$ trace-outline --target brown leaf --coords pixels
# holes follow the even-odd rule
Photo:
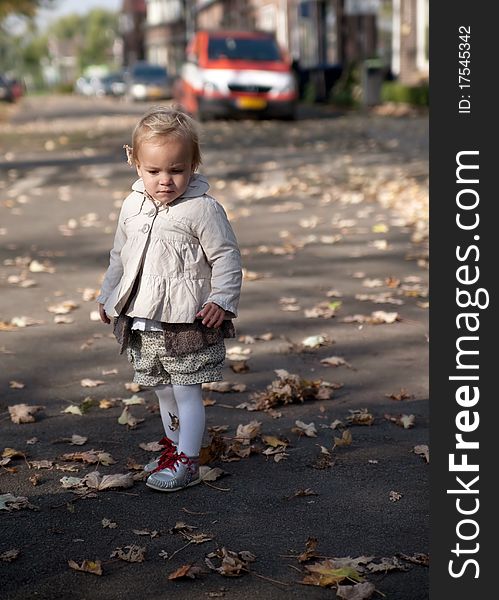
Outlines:
[[[101,561],[97,560],[93,561],[85,559],[79,566],[75,561],[71,560],[68,561],[68,565],[73,569],[78,571],[91,573],[95,575],[102,575],[102,568]]]
[[[225,452],[227,447],[225,442],[221,436],[215,433],[211,438],[210,442],[207,446],[203,446],[200,451],[199,464],[202,465],[206,465],[214,461],[219,459]]]
[[[224,547],[222,547],[213,552],[210,553],[206,556],[205,561],[208,567],[224,576],[233,577],[242,575],[243,572],[249,571],[249,563],[254,561],[256,557],[252,554],[248,552],[240,552],[238,553],[228,550]],[[211,558],[218,558],[221,562],[218,567],[212,562]]]
[[[314,537],[308,537],[306,544],[306,550],[298,556],[298,560],[300,563],[304,562],[313,558],[317,558],[317,553],[316,551],[318,543],[318,539]]]
[[[342,438],[334,437],[334,447],[340,447],[347,446],[351,445],[352,441],[352,435],[350,431],[351,430],[345,429],[342,433]]]
[[[403,401],[403,400],[412,398],[413,396],[407,392],[408,391],[403,388],[402,387],[398,393],[387,394],[386,397],[387,397],[393,400],[399,401]]]
[[[12,422],[17,423],[17,424],[35,422],[35,417],[34,415],[45,408],[44,406],[34,405],[28,405],[23,403],[18,405],[9,406],[8,409]]]
[[[25,386],[25,384],[21,382],[15,380],[11,380],[10,382],[9,380],[9,387],[12,389],[23,389]]]
[[[168,575],[168,580],[173,580],[185,578],[195,579],[198,576],[204,572],[201,567],[193,565],[193,563],[188,563],[190,564],[183,565]]]
[[[244,444],[249,444],[251,440],[260,434],[261,426],[261,422],[253,420],[245,425],[241,424],[238,425],[235,438],[239,441]]]
[[[93,489],[102,490],[112,488],[128,488],[134,485],[134,481],[132,473],[120,474],[112,474],[103,476],[102,477],[98,471],[94,471],[83,478],[83,483],[88,487]]]
[[[374,421],[374,416],[370,413],[365,408],[358,410],[350,410],[351,415],[347,418],[348,422],[352,425],[365,425],[370,426]]]
[[[236,373],[245,373],[249,371],[249,368],[247,364],[247,361],[243,360],[239,361],[237,361],[232,363],[230,366],[231,370]]]
[[[145,560],[145,556],[146,548],[135,545],[128,545],[126,546],[117,548],[112,552],[110,556],[111,558],[116,557],[124,561],[131,562],[142,562]]]
[[[18,557],[20,553],[20,549],[11,549],[0,554],[0,561],[8,562],[12,562],[14,560]]]
[[[118,527],[116,522],[112,522],[111,520],[107,518],[103,518],[101,522],[103,528],[110,528],[110,529]]]

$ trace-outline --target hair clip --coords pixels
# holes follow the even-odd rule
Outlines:
[[[129,144],[124,144],[123,147],[125,149],[127,158],[127,162],[129,166],[133,166],[133,162],[132,157],[133,148],[128,145]]]

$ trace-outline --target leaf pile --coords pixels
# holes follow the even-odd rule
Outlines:
[[[283,369],[279,369],[275,371],[279,379],[273,381],[267,387],[265,391],[252,394],[250,398],[254,402],[247,406],[248,410],[260,410],[267,411],[278,405],[284,405],[292,403],[302,403],[306,401],[317,400],[326,400],[332,397],[334,389],[338,389],[342,385],[338,384],[334,384],[320,380],[309,380],[302,378],[298,375],[289,373]]]

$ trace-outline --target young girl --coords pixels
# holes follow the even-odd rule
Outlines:
[[[144,386],[153,386],[158,399],[165,435],[161,440],[164,450],[160,457],[144,467],[149,474],[145,485],[160,491],[175,491],[199,483],[199,456],[205,425],[205,415],[201,389],[201,383],[221,380],[225,353],[224,338],[236,336],[231,319],[236,318],[242,279],[241,258],[235,235],[222,206],[208,194],[209,185],[204,177],[195,172],[201,162],[198,135],[195,122],[180,110],[168,107],[154,107],[143,116],[134,129],[131,148],[126,147],[129,160],[139,175],[121,209],[109,265],[97,301],[102,322],[109,323],[113,317],[115,334],[135,370],[134,381]]]

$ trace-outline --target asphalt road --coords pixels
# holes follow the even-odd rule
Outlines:
[[[81,477],[96,470],[101,474],[130,473],[129,464],[145,464],[152,454],[138,447],[162,436],[154,395],[145,389],[136,394],[145,403],[129,407],[138,424],[132,428],[119,423],[133,374],[107,327],[91,318],[96,306],[92,298],[105,272],[119,206],[135,178],[121,150],[144,106],[75,98],[26,99],[2,126],[0,173],[0,448],[0,599],[5,600],[203,599],[208,598],[246,599],[335,598],[334,588],[302,584],[308,566],[330,558],[365,557],[361,575],[377,588],[371,597],[392,600],[428,599],[428,567],[406,559],[429,553],[429,464],[413,448],[428,444],[428,282],[425,211],[427,190],[428,123],[425,114],[396,117],[305,108],[295,123],[264,121],[219,121],[203,124],[203,172],[209,177],[213,194],[226,206],[242,248],[245,273],[237,330],[240,338],[227,344],[245,352],[247,371],[234,372],[235,361],[227,359],[226,382],[246,385],[245,391],[224,393],[206,390],[207,416],[206,445],[210,440],[210,428],[221,427],[229,447],[238,427],[257,420],[261,432],[251,440],[252,454],[236,461],[233,453],[208,463],[226,472],[221,478],[176,494],[156,493],[137,479],[132,487],[107,489],[82,497],[61,486],[62,477]],[[277,368],[307,380],[339,384],[330,398],[288,403],[267,411],[240,408],[277,379]],[[220,548],[257,557],[240,576],[226,577],[206,566],[204,557]],[[64,454],[91,450],[109,453],[116,462],[108,465],[61,460]],[[14,424],[7,408],[24,403],[41,407],[32,423]],[[116,549],[133,545],[145,548],[145,561],[130,563],[112,555]],[[287,441],[282,461],[264,453],[266,435]],[[102,576],[74,571],[67,561],[101,560]],[[172,572],[188,563],[204,569],[193,579],[167,579]],[[313,438],[296,432],[296,420],[316,426]],[[27,498],[31,507],[14,508],[5,495]],[[311,537],[317,541],[309,560],[298,560]],[[352,435],[350,445],[332,447],[346,430]],[[347,364],[332,367],[320,360],[340,356]],[[321,346],[307,347],[304,339],[323,335]],[[73,434],[88,438],[83,446],[69,443]],[[69,406],[86,408],[82,416],[64,412]],[[384,560],[401,568],[372,567]],[[370,425],[351,423],[362,413]],[[377,320],[394,322],[373,323],[373,311],[383,311]],[[83,379],[104,382],[83,388]],[[16,558],[8,559],[9,550],[19,550]],[[43,459],[50,468],[34,468]],[[103,518],[117,525],[103,527]]]

